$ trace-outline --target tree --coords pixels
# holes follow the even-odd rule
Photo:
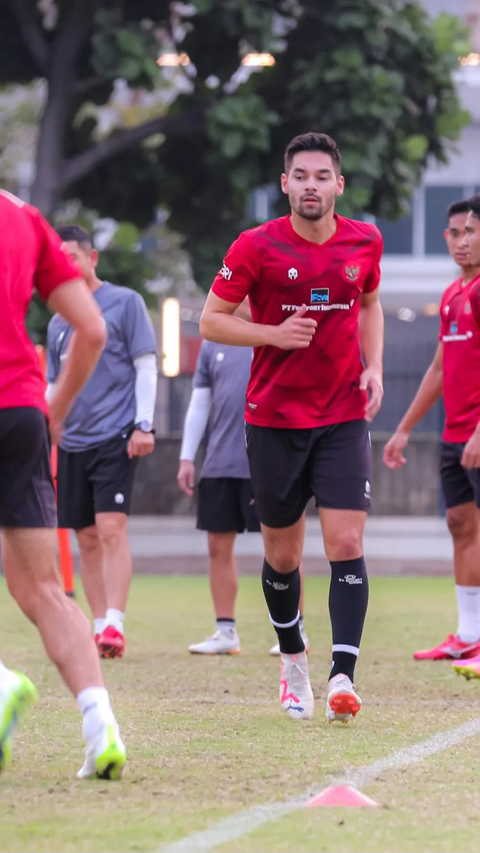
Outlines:
[[[207,286],[225,248],[244,220],[246,198],[254,187],[277,180],[285,144],[294,134],[313,128],[329,132],[341,146],[349,189],[344,209],[394,217],[400,214],[430,156],[442,162],[468,118],[461,110],[452,78],[458,55],[465,52],[464,32],[456,18],[443,14],[433,23],[419,4],[394,0],[231,0],[195,0],[191,5],[155,0],[0,0],[0,83],[47,80],[47,95],[38,136],[35,179],[30,199],[50,216],[62,198],[76,197],[101,214],[132,221],[142,228],[152,221],[154,209],[161,203],[171,211],[170,225],[186,237],[198,280]],[[155,92],[150,115],[127,127],[117,112],[112,128],[102,131],[101,108],[111,104],[116,79],[123,78],[131,88]],[[243,80],[237,73],[241,57],[252,51],[272,51],[276,64]],[[156,65],[159,50],[186,53],[191,63],[174,69]]]

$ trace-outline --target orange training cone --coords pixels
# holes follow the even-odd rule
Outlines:
[[[310,807],[321,806],[365,807],[376,807],[379,805],[375,801],[354,788],[355,787],[348,786],[333,786],[325,789],[319,794],[306,803]]]

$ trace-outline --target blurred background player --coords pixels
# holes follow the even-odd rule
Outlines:
[[[401,468],[407,462],[403,455],[413,429],[443,395],[446,416],[440,458],[440,475],[447,512],[447,524],[453,540],[455,585],[458,613],[458,626],[455,634],[449,634],[446,640],[433,648],[415,652],[414,658],[420,660],[465,659],[480,654],[480,476],[478,468],[464,464],[466,448],[477,434],[477,426],[480,420],[480,330],[472,315],[470,295],[480,270],[473,260],[473,248],[465,241],[466,225],[472,200],[454,202],[449,208],[445,237],[450,255],[460,267],[461,275],[443,294],[440,309],[441,326],[438,346],[434,357],[410,406],[384,450],[384,462],[391,469]]]
[[[265,546],[262,581],[267,606],[280,643],[281,663],[279,695],[282,708],[293,719],[308,719],[313,715],[314,704],[304,643],[299,628],[300,566],[305,530],[305,507],[314,494],[319,513],[326,553],[331,565],[329,604],[333,640],[326,713],[328,720],[346,722],[357,714],[362,704],[354,685],[354,676],[368,604],[368,581],[363,551],[363,531],[371,499],[371,447],[368,423],[380,408],[382,398],[383,314],[379,298],[380,262],[383,244],[380,232],[373,225],[340,217],[334,212],[336,199],[344,190],[340,152],[332,138],[322,133],[307,133],[293,139],[287,147],[281,186],[288,199],[292,213],[242,233],[229,250],[207,298],[200,324],[202,336],[221,343],[255,348],[245,410],[248,455],[253,488]],[[253,322],[249,323],[234,315],[237,307],[249,295]]]
[[[82,777],[99,775],[103,778],[120,778],[125,762],[125,750],[104,684],[97,653],[86,617],[77,605],[64,594],[56,564],[56,508],[50,461],[49,416],[52,438],[56,437],[73,401],[94,369],[105,343],[105,329],[100,312],[78,272],[61,249],[58,238],[37,210],[5,192],[0,192],[0,293],[2,305],[0,316],[0,519],[3,567],[10,593],[39,632],[48,655],[68,688],[76,697],[83,715],[83,734],[86,741],[86,761],[78,775]],[[44,381],[35,347],[28,337],[25,322],[27,310],[34,288],[53,310],[58,312],[72,328],[69,359],[58,378],[48,411],[44,391]],[[10,759],[12,732],[20,716],[37,695],[27,676],[9,670],[0,662],[0,771]]]
[[[245,447],[244,418],[245,396],[252,363],[252,348],[226,346],[204,341],[201,346],[193,382],[193,389],[185,420],[178,475],[179,487],[189,496],[193,496],[195,479],[194,459],[208,425],[206,450],[198,490],[197,528],[207,531],[211,590],[216,619],[216,632],[201,643],[191,645],[188,650],[194,654],[238,654],[241,649],[235,621],[235,605],[238,589],[238,577],[234,551],[236,533],[261,531],[252,493],[249,466]],[[307,650],[308,642],[301,616],[300,628]],[[272,655],[280,654],[277,643],[270,651]],[[249,320],[248,308],[243,307],[242,316]],[[303,614],[303,588],[299,611]]]
[[[93,374],[69,413],[59,442],[58,459],[57,494],[59,527],[75,530],[79,546],[82,583],[94,618],[94,633],[100,655],[106,658],[122,657],[125,649],[124,620],[132,573],[132,562],[128,539],[127,519],[130,509],[137,458],[151,453],[154,448],[153,420],[157,388],[156,340],[153,325],[142,297],[136,291],[99,280],[96,274],[98,255],[87,232],[75,225],[60,227],[59,232],[65,250],[79,267],[92,294],[101,311],[107,326],[107,343]],[[59,375],[62,363],[68,356],[72,329],[61,316],[54,316],[48,327],[47,395],[51,394]]]
[[[473,318],[476,324],[475,334],[480,334],[480,194],[469,200],[470,209],[465,226],[465,236],[460,247],[468,253],[470,262],[477,275],[469,289],[469,298]],[[474,486],[477,499],[477,506],[479,505],[478,496],[480,492],[480,410],[477,422],[474,430],[463,451],[462,458],[462,464]],[[473,657],[467,658],[453,663],[454,670],[468,678],[480,678],[480,647]],[[477,355],[477,389],[480,382],[480,355]],[[474,589],[476,593],[475,602],[478,602],[478,590]],[[477,524],[479,524],[479,515],[477,511],[476,516]]]

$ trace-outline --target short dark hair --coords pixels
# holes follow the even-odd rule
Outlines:
[[[341,156],[335,141],[327,134],[316,132],[309,132],[297,136],[292,139],[288,145],[285,152],[285,171],[287,174],[291,166],[294,155],[304,151],[321,151],[330,155],[334,164],[338,167],[339,173],[341,169]]]
[[[470,199],[469,200],[469,210],[474,214],[476,218],[480,219],[480,194],[478,194]]]
[[[466,199],[457,201],[450,204],[447,211],[447,222],[452,217],[458,214],[467,213],[470,211],[470,199]]]
[[[57,232],[63,242],[67,242],[71,241],[77,242],[80,246],[85,247],[92,248],[93,244],[91,235],[83,228],[74,224],[70,224],[58,227]]]

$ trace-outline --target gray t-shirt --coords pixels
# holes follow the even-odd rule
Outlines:
[[[135,392],[136,371],[133,362],[137,357],[149,353],[155,353],[157,348],[154,328],[143,299],[137,291],[104,282],[93,293],[106,323],[108,336],[106,346],[92,375],[75,401],[66,421],[60,447],[68,451],[80,451],[97,446],[129,429],[134,423],[136,407]],[[67,351],[73,328],[59,315],[55,315],[49,323],[47,341],[47,381],[52,384],[57,380],[63,360],[67,357]]]
[[[209,387],[212,393],[207,449],[201,475],[205,478],[226,477],[244,479],[250,479],[250,474],[245,445],[244,416],[246,390],[250,375],[252,360],[252,348],[231,346],[205,341],[201,346],[193,382],[194,388]]]

